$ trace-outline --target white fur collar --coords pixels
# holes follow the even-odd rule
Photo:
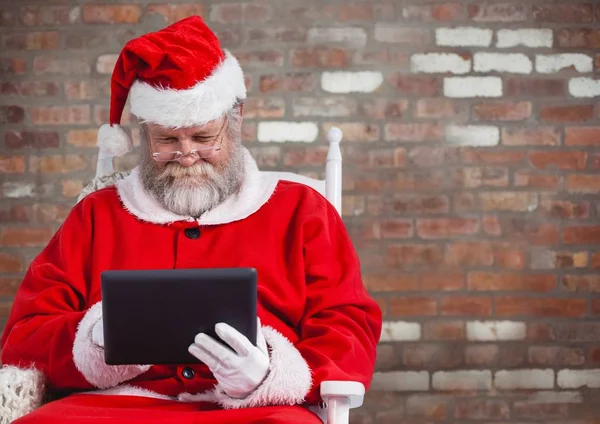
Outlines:
[[[256,212],[272,195],[278,182],[278,178],[271,174],[260,172],[253,158],[246,148],[242,147],[244,154],[245,178],[239,193],[229,197],[226,201],[203,215],[197,220],[200,225],[214,225],[227,223],[243,219]],[[178,215],[166,209],[150,194],[143,187],[138,166],[131,171],[130,175],[116,183],[117,192],[126,210],[141,220],[158,224],[167,224],[182,220],[192,222],[196,220],[192,217]]]

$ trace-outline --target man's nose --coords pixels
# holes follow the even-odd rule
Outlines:
[[[184,156],[180,158],[179,163],[183,166],[189,167],[196,163],[198,159],[197,155],[188,154],[194,149],[194,145],[190,139],[180,139],[180,148],[184,155]]]

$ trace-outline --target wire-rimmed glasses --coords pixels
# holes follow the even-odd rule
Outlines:
[[[158,152],[152,153],[152,157],[155,161],[162,162],[178,161],[185,157],[189,156],[196,160],[208,158],[213,156],[221,150],[223,138],[222,133],[225,126],[225,122],[216,137],[210,141],[201,143],[207,147],[204,147],[191,150],[187,153],[180,151]]]

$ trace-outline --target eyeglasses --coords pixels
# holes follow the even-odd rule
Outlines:
[[[196,160],[208,158],[213,156],[221,150],[223,139],[222,133],[225,126],[225,121],[217,136],[212,140],[207,142],[203,142],[204,145],[209,144],[209,146],[191,150],[187,154],[181,151],[157,152],[152,153],[152,158],[156,161],[163,162],[178,161],[185,157],[189,156]]]

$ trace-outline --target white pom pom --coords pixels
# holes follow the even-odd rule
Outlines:
[[[102,158],[121,156],[125,154],[131,150],[133,144],[131,136],[126,130],[119,125],[114,125],[104,124],[99,128],[97,142],[99,149],[99,156]]]

